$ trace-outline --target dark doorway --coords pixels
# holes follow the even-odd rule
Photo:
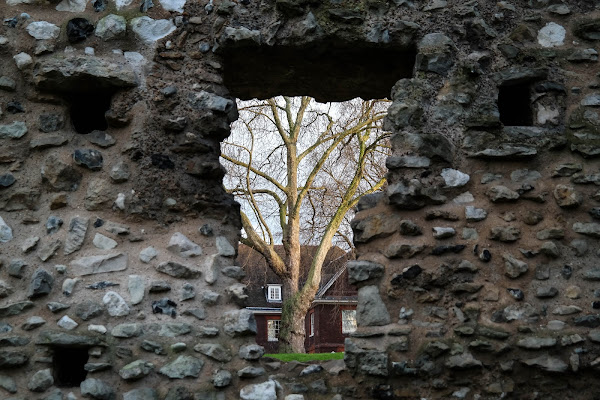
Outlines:
[[[533,115],[531,103],[530,84],[518,84],[520,85],[503,86],[499,87],[498,104],[501,122],[506,126],[533,126]]]
[[[55,385],[59,387],[78,387],[82,381],[86,379],[87,372],[84,367],[87,362],[89,357],[88,348],[76,348],[54,347],[53,362],[53,368]]]
[[[112,93],[99,91],[95,93],[77,94],[72,94],[67,97],[70,107],[70,117],[74,128],[77,133],[86,134],[96,130],[105,131],[108,127],[105,114],[110,108]]]

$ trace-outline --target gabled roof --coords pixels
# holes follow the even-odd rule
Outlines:
[[[282,284],[281,279],[269,268],[263,256],[258,252],[247,246],[240,244],[237,258],[238,264],[246,271],[246,277],[244,281],[248,288],[249,300],[247,304],[250,307],[280,307],[281,303],[266,301],[266,286],[270,284]],[[346,262],[352,257],[351,253],[347,253],[339,247],[332,247],[329,251],[325,259],[322,270],[320,292],[326,293],[331,288],[337,286],[336,283],[343,274],[346,269]],[[300,279],[302,285],[306,278],[318,246],[301,246],[301,264]],[[284,250],[282,245],[277,245],[274,250],[280,255],[284,256]],[[351,288],[351,295],[356,295],[356,288]]]

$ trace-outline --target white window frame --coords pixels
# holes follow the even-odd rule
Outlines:
[[[281,320],[277,319],[270,319],[268,320],[267,321],[267,341],[272,342],[277,342],[278,340],[280,329]]]
[[[314,327],[314,312],[311,312],[310,315],[310,322],[309,333],[309,337],[313,337],[314,335],[315,330]]]
[[[281,285],[268,285],[267,288],[267,301],[272,302],[281,302],[282,300],[282,289]]]
[[[355,332],[357,328],[356,317],[356,310],[347,309],[349,310],[342,310],[341,320],[342,324],[341,330],[343,334],[347,334]]]

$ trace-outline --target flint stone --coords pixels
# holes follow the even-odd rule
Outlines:
[[[545,354],[533,359],[523,360],[522,363],[528,366],[533,367],[537,367],[545,371],[550,372],[564,372],[568,369],[568,365],[558,358],[551,357],[548,353]]]
[[[391,235],[397,231],[401,221],[401,218],[395,214],[376,214],[360,220],[353,220],[351,223],[354,234],[354,239],[355,243],[365,243],[373,239],[386,237]]]
[[[411,168],[427,168],[431,165],[431,161],[428,157],[406,155],[408,156],[391,156],[386,159],[386,166],[388,169]]]
[[[6,223],[0,215],[0,242],[2,243],[6,243],[13,239],[13,235],[12,230]]]
[[[125,36],[126,32],[126,27],[127,23],[125,18],[121,16],[113,14],[110,14],[105,17],[99,20],[96,27],[94,34],[98,37],[105,41],[117,39]]]
[[[596,238],[600,238],[600,223],[582,223],[578,222],[573,224],[573,230],[578,233],[584,235]]]
[[[579,313],[583,310],[579,307],[571,305],[572,306],[566,306],[562,305],[564,306],[558,306],[551,312],[555,315],[570,315]]]
[[[470,181],[470,176],[458,170],[453,169],[449,168],[442,169],[441,175],[445,182],[446,186],[451,187],[458,187],[466,185]]]
[[[274,381],[270,380],[260,384],[256,384],[250,385],[243,387],[240,391],[240,400],[277,400],[276,385]]]
[[[425,245],[413,245],[405,243],[391,243],[387,248],[383,254],[388,258],[402,258],[406,259],[411,258],[420,253],[424,251],[428,247]]]
[[[39,117],[39,130],[46,133],[54,132],[59,130],[64,127],[64,118],[62,114],[55,114],[51,113],[49,114],[41,114]]]
[[[229,242],[226,237],[222,236],[217,236],[216,241],[216,245],[217,251],[220,256],[229,257],[234,257],[236,253],[234,248]]]
[[[12,186],[16,181],[15,176],[10,173],[5,173],[7,174],[0,175],[0,188],[6,188]]]
[[[557,185],[553,192],[557,205],[562,208],[576,208],[581,205],[583,201],[583,197],[581,193],[575,191],[575,187],[564,185]]]
[[[541,298],[552,298],[558,295],[558,291],[559,290],[554,287],[541,287],[536,289],[536,297]]]
[[[249,345],[241,346],[238,353],[240,358],[251,361],[260,359],[265,353],[264,347],[257,344],[251,344]]]
[[[155,389],[149,388],[138,388],[140,389],[135,389],[127,392],[123,394],[123,400],[159,400],[158,394]]]
[[[476,222],[484,220],[487,216],[487,214],[486,210],[472,206],[466,206],[465,209],[465,216],[468,222]]]
[[[0,76],[0,89],[5,91],[14,92],[16,89],[16,81],[13,79],[9,77],[5,76]]]
[[[198,320],[202,320],[206,319],[206,311],[202,308],[193,308],[187,310],[182,313],[184,315],[189,315],[194,317],[198,319]]]
[[[47,58],[37,64],[33,76],[34,84],[40,89],[55,92],[73,92],[77,93],[104,90],[111,90],[134,87],[138,85],[137,77],[129,64],[103,60],[104,59],[88,56],[72,56],[64,58]]]
[[[134,323],[127,323],[123,324],[120,324],[114,327],[111,331],[111,336],[119,338],[128,338],[140,336],[142,333],[142,329],[141,325]]]
[[[231,361],[232,357],[230,350],[226,348],[219,344],[209,343],[211,344],[198,344],[194,347],[194,351],[198,352],[207,356],[217,361],[222,362],[227,362]]]
[[[261,367],[256,367],[248,366],[238,370],[237,374],[240,378],[244,379],[251,378],[255,378],[259,376],[261,376],[265,374],[265,370]]]
[[[76,322],[66,315],[65,314],[57,323],[57,325],[62,328],[67,330],[71,330],[75,329],[78,325]]]
[[[192,269],[190,267],[174,262],[163,262],[156,267],[157,271],[166,274],[175,278],[188,279],[194,279],[200,277],[201,273],[200,271]]]
[[[557,344],[557,340],[554,338],[529,337],[528,337],[521,339],[517,342],[517,346],[522,348],[529,349],[539,349],[544,348],[553,347]]]
[[[154,365],[144,360],[137,360],[124,366],[119,372],[122,379],[131,381],[140,379],[147,375],[154,369]]]
[[[159,253],[154,247],[150,246],[142,250],[139,255],[139,259],[144,263],[148,263],[158,255]]]
[[[112,386],[105,382],[97,379],[89,378],[81,382],[80,389],[82,396],[86,397],[90,397],[96,400],[116,400],[117,398],[114,390]]]
[[[16,65],[19,70],[23,70],[29,67],[33,64],[33,58],[28,54],[24,52],[22,52],[12,57]]]
[[[379,293],[379,288],[376,286],[365,286],[358,290],[357,322],[359,326],[380,326],[389,324],[391,321],[390,316],[385,305],[382,300]]]
[[[103,158],[101,152],[97,150],[93,149],[76,149],[73,153],[73,159],[76,164],[87,168],[94,171],[101,170],[103,165]]]
[[[5,317],[17,315],[21,314],[34,306],[34,303],[30,301],[24,301],[22,302],[13,303],[0,307],[0,317]]]
[[[52,153],[45,159],[41,169],[42,180],[52,191],[73,191],[77,190],[82,178],[82,174],[69,165],[60,160],[57,155]]]
[[[581,101],[581,105],[591,107],[599,107],[600,105],[600,93],[594,93],[587,96]]]
[[[566,32],[565,28],[560,25],[553,22],[548,22],[544,27],[539,30],[537,37],[538,42],[541,46],[546,48],[557,47],[562,46],[564,43]]]
[[[227,386],[231,384],[232,378],[232,376],[230,372],[226,370],[220,370],[216,372],[213,375],[212,381],[214,386],[218,388],[222,388]]]
[[[110,176],[113,182],[117,183],[121,183],[127,181],[130,176],[129,168],[127,164],[121,161],[113,166],[111,169]]]
[[[246,275],[244,270],[240,267],[236,266],[229,266],[221,269],[221,273],[225,276],[235,279],[239,281],[243,279]]]
[[[495,203],[510,202],[516,201],[520,196],[517,192],[513,191],[505,186],[498,185],[489,189],[486,194],[491,201]]]
[[[27,32],[33,37],[38,40],[47,40],[58,39],[60,32],[60,28],[57,26],[46,21],[31,22],[26,28]]]
[[[527,263],[521,261],[515,258],[509,253],[504,253],[503,258],[505,262],[505,275],[513,279],[515,279],[524,274],[528,271],[528,267]]]
[[[433,227],[433,237],[437,239],[444,239],[452,237],[456,235],[456,232],[454,228],[448,227]]]
[[[122,253],[114,253],[114,254],[85,257],[75,260],[70,263],[73,273],[79,276],[82,276],[101,273],[105,273],[125,270],[127,267],[127,255]]]
[[[503,242],[513,242],[519,239],[521,235],[521,231],[519,227],[510,226],[504,227],[498,226],[491,229],[490,235],[489,239],[496,240]]]
[[[103,131],[95,130],[85,136],[87,140],[91,143],[103,148],[106,148],[112,146],[116,143],[115,139],[110,135]],[[102,165],[102,162],[100,162],[100,167],[97,169],[101,169]],[[101,153],[97,153],[101,155],[100,156],[100,161],[102,158]],[[94,168],[89,168],[92,169]]]
[[[52,276],[44,269],[38,268],[33,274],[31,283],[28,290],[28,298],[33,299],[49,294],[52,290],[54,280]]]
[[[71,306],[69,305],[57,302],[50,302],[46,304],[48,308],[52,313],[56,313],[64,310],[69,308]]]
[[[0,369],[13,369],[14,367],[18,367],[27,364],[29,359],[29,355],[23,352],[19,351],[0,351]]]
[[[253,313],[250,310],[243,309],[230,311],[224,313],[224,322],[223,329],[226,334],[232,337],[252,336],[256,334],[257,330],[256,320]]]
[[[564,238],[565,233],[563,228],[558,227],[554,227],[552,228],[548,228],[537,232],[536,236],[538,240],[543,240],[560,239]]]
[[[118,244],[116,241],[110,238],[99,233],[96,233],[95,237],[94,235],[93,243],[96,248],[103,250],[109,250],[115,248]]]
[[[33,392],[43,392],[49,388],[53,385],[54,381],[51,370],[49,369],[45,369],[36,372],[31,378],[27,385],[29,390]]]
[[[89,219],[84,217],[77,216],[72,218],[70,222],[64,249],[64,254],[68,255],[78,250],[82,247],[88,227]]]
[[[121,316],[127,316],[130,312],[130,308],[122,297],[117,293],[112,291],[108,291],[103,298],[103,302],[110,316],[116,317]]]
[[[198,358],[190,356],[181,355],[174,361],[160,368],[159,372],[171,379],[182,379],[186,377],[192,377],[197,378],[199,375],[201,370],[204,365],[204,361]]]
[[[104,310],[103,306],[96,302],[91,300],[87,300],[78,304],[75,309],[75,315],[85,321],[95,318],[103,314]]]
[[[19,121],[15,121],[11,123],[4,125],[0,125],[0,139],[9,139],[7,138],[16,139],[23,137],[28,131],[27,127],[25,122]]]
[[[173,253],[182,257],[187,258],[194,257],[202,255],[202,250],[200,246],[193,242],[180,232],[176,232],[171,238],[167,249]]]
[[[381,277],[385,269],[383,265],[376,263],[368,261],[349,261],[347,265],[348,275],[348,279],[350,284],[354,284],[362,282]]]
[[[186,323],[163,323],[159,324],[151,324],[147,325],[144,329],[144,334],[157,335],[161,337],[168,337],[172,338],[177,336],[189,334],[191,331],[191,325]]]
[[[0,375],[0,387],[13,394],[17,392],[17,386],[15,381],[11,377],[4,375]]]
[[[476,368],[480,368],[484,365],[480,361],[475,359],[471,353],[466,352],[458,355],[450,356],[445,363],[446,367],[453,369],[465,369]]]
[[[131,19],[130,26],[132,30],[139,39],[147,44],[151,44],[159,40],[173,32],[177,28],[171,20],[164,19],[156,20],[146,16]]]
[[[144,297],[145,285],[143,277],[138,275],[130,275],[128,281],[128,288],[130,296],[130,301],[132,305],[136,305],[142,302]]]
[[[7,268],[8,274],[10,276],[21,279],[24,275],[25,273],[25,269],[28,265],[24,260],[20,259],[15,259],[11,260]]]

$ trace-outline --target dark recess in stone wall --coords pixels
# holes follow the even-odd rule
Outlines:
[[[264,99],[283,94],[291,96],[302,95],[310,95],[320,102],[335,101],[343,101],[358,97],[365,99],[384,98],[389,97],[392,86],[400,79],[412,77],[416,54],[414,51],[402,51],[380,48],[365,48],[352,43],[344,46],[326,47],[308,47],[303,49],[283,47],[257,48],[250,54],[238,51],[224,54],[225,68],[224,83],[234,96],[243,100],[255,98]]]

